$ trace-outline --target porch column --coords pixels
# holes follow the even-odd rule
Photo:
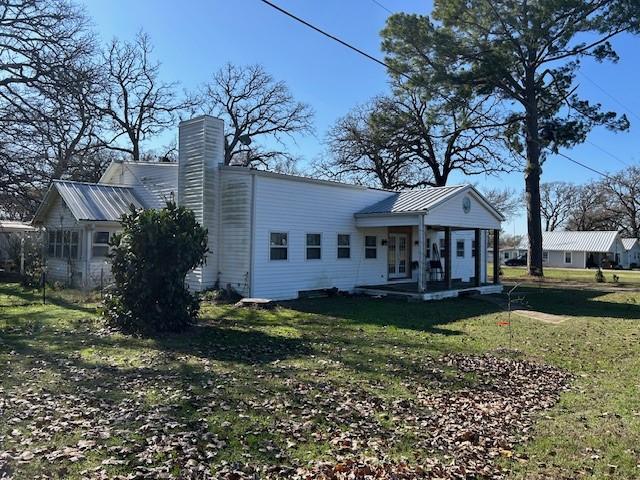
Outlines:
[[[84,254],[85,266],[84,271],[83,285],[85,289],[90,289],[90,275],[91,271],[90,267],[92,255],[92,239],[93,235],[94,227],[93,225],[87,225],[84,232],[85,233],[84,244]]]
[[[425,233],[424,215],[419,215],[418,218],[418,286],[418,290],[421,294],[425,289]]]
[[[452,270],[451,247],[451,227],[445,227],[445,264],[444,270],[445,278],[445,284],[447,289],[452,289]]]
[[[483,256],[483,249],[481,249],[481,231],[478,227],[475,230],[475,249],[474,266],[475,286],[479,287],[481,284],[481,260]]]
[[[494,228],[493,233],[493,284],[500,284],[499,274],[500,266],[499,267],[500,262],[499,247],[499,230]]]

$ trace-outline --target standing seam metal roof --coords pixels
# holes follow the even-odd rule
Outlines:
[[[638,239],[634,238],[622,238],[621,240],[625,249],[626,250],[630,250],[635,246],[638,241]]]
[[[53,185],[77,220],[104,221],[119,221],[122,215],[129,212],[131,204],[137,208],[143,208],[144,204],[135,194],[132,187],[97,184],[56,180]]]
[[[413,190],[403,191],[393,194],[386,198],[357,212],[358,215],[365,214],[411,213],[425,211],[449,197],[467,188],[469,185],[458,185],[456,186],[434,187],[418,190]]]
[[[619,233],[618,231],[552,231],[542,233],[543,239],[543,250],[556,251],[582,251],[600,253],[610,252]],[[519,247],[522,249],[528,249],[528,240],[524,239]]]

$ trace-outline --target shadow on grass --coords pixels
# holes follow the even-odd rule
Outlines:
[[[0,284],[0,295],[5,295],[9,297],[16,297],[24,302],[20,304],[11,303],[0,306],[7,307],[30,306],[39,306],[53,305],[67,309],[91,314],[95,313],[95,307],[86,305],[82,298],[75,301],[65,298],[57,292],[53,291],[46,294],[46,303],[43,305],[41,290],[28,290],[18,287],[17,284],[3,284]]]
[[[525,304],[527,308],[538,311],[551,314],[584,317],[608,317],[621,319],[640,320],[640,305],[633,303],[612,302],[598,299],[613,293],[609,291],[601,291],[593,289],[552,288],[548,287],[537,288],[533,287],[520,287],[515,295],[525,297]],[[625,294],[622,290],[619,294]]]
[[[498,305],[476,299],[462,298],[429,302],[422,302],[412,303],[388,299],[374,299],[363,297],[337,297],[339,298],[298,300],[281,303],[287,308],[302,312],[332,317],[336,320],[345,320],[353,324],[371,325],[383,327],[387,326],[449,336],[454,335],[463,335],[461,331],[446,327],[451,323],[502,311]]]

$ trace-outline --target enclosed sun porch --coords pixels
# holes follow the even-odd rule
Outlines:
[[[357,226],[365,238],[378,238],[386,258],[386,276],[377,281],[357,286],[356,291],[370,295],[395,296],[425,300],[431,300],[464,295],[498,293],[502,291],[499,276],[499,258],[488,258],[489,247],[493,246],[492,257],[499,254],[498,248],[500,227],[503,217],[479,192],[469,185],[401,192],[355,214]]]

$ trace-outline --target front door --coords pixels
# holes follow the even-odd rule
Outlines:
[[[408,263],[409,254],[408,253],[408,235],[403,233],[390,233],[388,240],[388,278],[391,279],[406,278],[409,276]]]

